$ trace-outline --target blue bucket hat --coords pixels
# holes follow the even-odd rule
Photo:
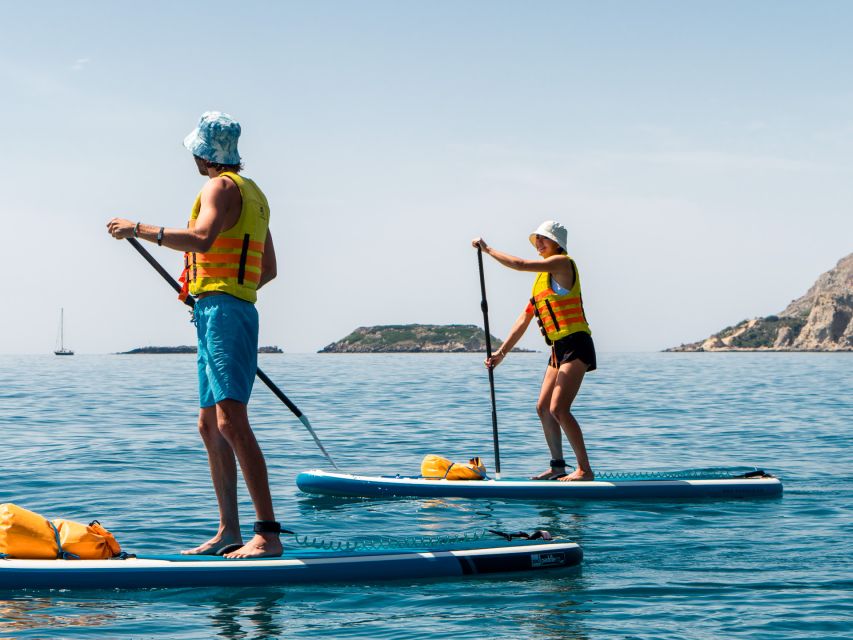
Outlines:
[[[237,143],[242,130],[240,124],[229,115],[218,111],[209,111],[202,114],[196,127],[183,141],[184,146],[194,155],[210,162],[226,165],[237,165],[242,162],[238,152]]]

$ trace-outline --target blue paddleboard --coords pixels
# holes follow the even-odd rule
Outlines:
[[[454,480],[434,479],[417,476],[372,476],[330,472],[316,469],[300,473],[296,480],[299,489],[306,493],[320,495],[375,498],[408,497],[438,497],[570,500],[737,498],[772,497],[782,494],[782,483],[778,478],[757,470],[751,474],[725,477],[713,477],[720,474],[694,472],[650,474],[623,474],[609,479],[604,475],[594,481],[582,482],[538,481],[520,479]]]
[[[435,548],[420,548],[361,551],[289,550],[280,558],[234,560],[213,556],[158,556],[105,560],[46,560],[0,559],[0,590],[37,589],[125,589],[184,587],[278,585],[337,582],[351,583],[432,578],[459,578],[525,572],[549,572],[577,567],[582,561],[582,552],[578,544],[558,541],[526,541],[496,542],[479,540],[475,545],[446,545]]]

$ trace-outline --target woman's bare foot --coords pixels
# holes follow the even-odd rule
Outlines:
[[[217,555],[220,550],[228,545],[237,544],[242,544],[242,540],[239,536],[235,537],[228,537],[217,534],[212,539],[192,549],[180,551],[182,555]]]
[[[278,557],[282,555],[283,547],[277,534],[269,533],[265,534],[256,534],[247,544],[233,552],[225,554],[224,557],[233,559],[240,558]]]
[[[561,477],[557,479],[562,482],[583,481],[592,481],[594,478],[594,474],[591,469],[585,471],[578,468],[570,474]]]

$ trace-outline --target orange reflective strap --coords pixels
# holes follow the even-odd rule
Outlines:
[[[184,267],[178,279],[181,284],[181,288],[178,294],[178,297],[181,302],[185,302],[189,294],[189,252],[184,252]]]
[[[198,264],[230,264],[239,265],[241,258],[241,253],[226,253],[203,253],[196,254],[196,259]],[[262,260],[260,256],[255,256],[247,255],[245,265],[261,269]]]
[[[179,292],[178,297],[181,302],[185,302],[189,294],[189,267],[185,267],[183,271],[180,276],[179,281],[181,283],[181,287]]]
[[[226,238],[218,237],[214,243],[212,249],[235,249],[242,250],[244,241],[242,238]],[[250,241],[248,244],[248,250],[259,253],[263,253],[264,247],[264,243],[256,241]]]
[[[549,333],[553,333],[557,330],[551,318],[543,316],[541,320],[541,325],[544,330]]]
[[[563,325],[577,317],[583,317],[584,313],[582,309],[578,307],[572,307],[574,308],[566,309],[562,310],[555,313],[557,321],[560,325]]]
[[[575,308],[580,307],[581,303],[581,298],[579,297],[570,298],[553,300],[550,301],[551,306],[555,311],[559,310],[563,310],[569,308]]]
[[[587,319],[582,315],[576,315],[572,316],[558,316],[558,322],[561,329],[563,329],[570,325],[577,323],[585,323]],[[553,332],[555,329],[552,319],[548,317],[543,317],[543,323],[549,332]]]
[[[196,266],[193,270],[193,279],[216,278],[228,278],[237,280],[239,273],[238,267],[214,267]],[[247,270],[244,275],[244,281],[256,284],[260,281],[261,273]]]
[[[549,332],[553,332],[560,329],[563,329],[570,325],[577,323],[586,323],[586,319],[582,309],[577,308],[561,313],[555,313],[557,322],[555,326],[554,320],[549,313],[543,313],[538,316],[542,326]]]
[[[548,299],[543,302],[545,302],[545,308],[548,313],[548,317],[553,324],[555,330],[560,330],[559,321]]]

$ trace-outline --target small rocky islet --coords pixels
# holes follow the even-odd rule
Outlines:
[[[178,346],[150,346],[137,348],[127,351],[118,353],[117,355],[157,354],[197,354],[197,347],[189,345],[180,345]],[[258,348],[258,354],[280,354],[284,351],[277,346],[262,346]]]
[[[405,325],[384,325],[360,327],[341,340],[334,342],[319,350],[318,353],[447,353],[486,352],[485,334],[482,328],[475,325],[458,325],[407,324]],[[491,335],[491,345],[493,350],[498,349],[503,342]]]
[[[836,266],[820,276],[812,287],[802,296],[794,300],[783,310],[777,314],[761,318],[748,319],[726,328],[704,340],[669,348],[666,352],[722,352],[755,351],[788,352],[797,351],[830,352],[853,352],[853,252],[840,260]]]

